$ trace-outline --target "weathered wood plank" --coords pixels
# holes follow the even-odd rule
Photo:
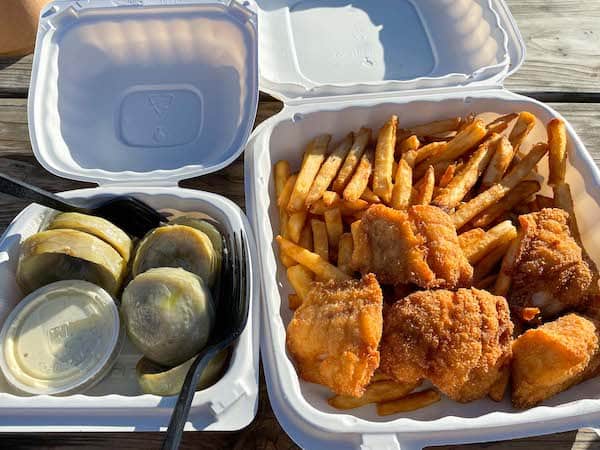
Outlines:
[[[505,83],[509,89],[522,92],[561,92],[600,93],[600,3],[596,0],[506,0],[527,44],[527,59],[521,69]],[[20,59],[0,59],[0,96],[26,96],[29,84],[32,56],[27,56]],[[566,101],[555,97],[559,101]]]

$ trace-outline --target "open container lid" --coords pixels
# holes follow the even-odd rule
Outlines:
[[[511,14],[503,0],[383,0],[379,1],[359,0],[256,0],[259,16],[260,89],[286,102],[305,101],[318,97],[322,97],[454,87],[464,85],[499,85],[505,77],[518,69],[525,57],[525,46]]]
[[[179,180],[219,170],[234,161],[243,150],[254,123],[258,98],[257,15],[242,5],[228,1],[178,0],[174,2],[159,0],[89,0],[71,1],[59,0],[47,5],[41,15],[33,63],[28,107],[30,136],[35,156],[46,169],[59,176],[102,184],[173,185]]]

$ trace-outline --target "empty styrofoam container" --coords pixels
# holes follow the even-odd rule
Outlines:
[[[417,449],[429,445],[490,441],[562,431],[600,424],[600,378],[589,380],[529,410],[514,410],[507,398],[501,404],[485,399],[463,405],[447,399],[418,411],[386,417],[377,416],[373,404],[349,411],[334,410],[326,401],[331,394],[327,388],[300,380],[285,345],[286,327],[292,315],[286,302],[290,290],[274,239],[279,229],[272,168],[278,160],[287,159],[293,167],[299,167],[306,144],[317,135],[329,132],[335,141],[364,125],[377,130],[391,114],[397,114],[402,127],[475,112],[505,113],[528,110],[545,123],[560,114],[542,103],[507,91],[502,86],[503,79],[518,68],[524,59],[525,47],[510,13],[503,0],[344,1],[329,0],[323,1],[258,1],[261,88],[284,101],[284,110],[257,126],[245,150],[246,208],[257,239],[262,280],[262,325],[261,350],[271,405],[285,431],[302,447],[314,449],[344,448],[379,449]],[[600,218],[600,172],[571,126],[567,124],[569,163],[567,179],[572,188],[576,212],[584,244],[596,263],[600,263],[600,232],[594,225]]]
[[[30,135],[34,154],[43,166],[56,175],[98,183],[100,187],[61,193],[67,199],[87,199],[128,193],[157,208],[204,213],[215,219],[226,232],[244,234],[247,256],[247,291],[251,312],[245,329],[234,346],[228,370],[216,384],[195,394],[185,430],[237,430],[251,422],[257,411],[259,314],[256,250],[249,224],[241,209],[223,196],[176,186],[181,179],[213,172],[232,162],[242,151],[254,122],[258,98],[257,20],[254,12],[236,3],[177,0],[176,5],[158,0],[141,2],[92,0],[51,2],[42,12],[33,64],[28,106]],[[4,382],[0,387],[0,431],[84,431],[115,430],[158,431],[167,427],[176,398],[141,394],[134,368],[141,354],[127,341],[111,372],[87,393],[60,398],[43,395],[26,397],[12,391]],[[0,240],[0,317],[2,322],[22,296],[14,279],[21,241],[40,230],[52,210],[31,204],[16,217]]]

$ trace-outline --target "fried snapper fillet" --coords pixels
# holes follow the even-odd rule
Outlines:
[[[599,322],[574,313],[563,316],[552,322],[547,323],[535,329],[528,330],[515,341],[513,347],[513,359],[511,364],[512,378],[512,402],[516,408],[528,408],[588,378],[596,375],[600,365]]]
[[[566,310],[584,306],[588,300],[593,288],[592,283],[594,277],[589,264],[584,256],[581,248],[571,234],[568,224],[568,213],[560,209],[547,208],[540,211],[520,216],[519,220],[521,227],[515,261],[505,272],[511,277],[511,285],[507,298],[510,304],[517,307],[538,307],[544,318],[552,318]]]
[[[360,397],[363,393],[379,363],[380,357],[378,349],[382,331],[382,311],[383,295],[377,280],[373,274],[368,274],[360,280],[315,282],[301,306],[297,308],[287,330],[287,346],[297,365],[300,376],[305,380],[327,386],[336,394]]]
[[[412,206],[406,211],[400,211],[381,205],[373,205],[366,211],[353,235],[354,247],[351,264],[354,269],[364,273],[375,273],[379,281],[384,284],[404,284],[413,283],[423,288],[433,288],[442,287],[452,289],[471,285],[473,269],[462,252],[455,229],[449,216],[443,211],[435,206],[423,205]]]
[[[460,289],[456,292],[445,290],[420,291],[398,300],[385,311],[383,334],[380,347],[381,355],[380,370],[398,381],[411,383],[427,378],[450,398],[460,402],[468,402],[485,396],[501,374],[502,368],[510,361],[513,327],[507,302],[503,297],[495,296],[483,290],[472,289]]]

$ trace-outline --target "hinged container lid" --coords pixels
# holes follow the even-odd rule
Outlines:
[[[255,13],[237,3],[229,1],[100,0],[62,1],[49,3],[41,15],[33,64],[28,108],[30,136],[34,153],[44,167],[59,176],[102,184],[173,185],[179,180],[215,171],[231,163],[243,150],[255,118],[258,96],[257,26]]]
[[[497,86],[523,62],[525,53],[524,43],[504,0],[355,0],[257,0],[259,15],[260,77],[261,89],[287,102],[306,101],[319,97],[368,94],[375,92],[396,92],[468,85]]]

